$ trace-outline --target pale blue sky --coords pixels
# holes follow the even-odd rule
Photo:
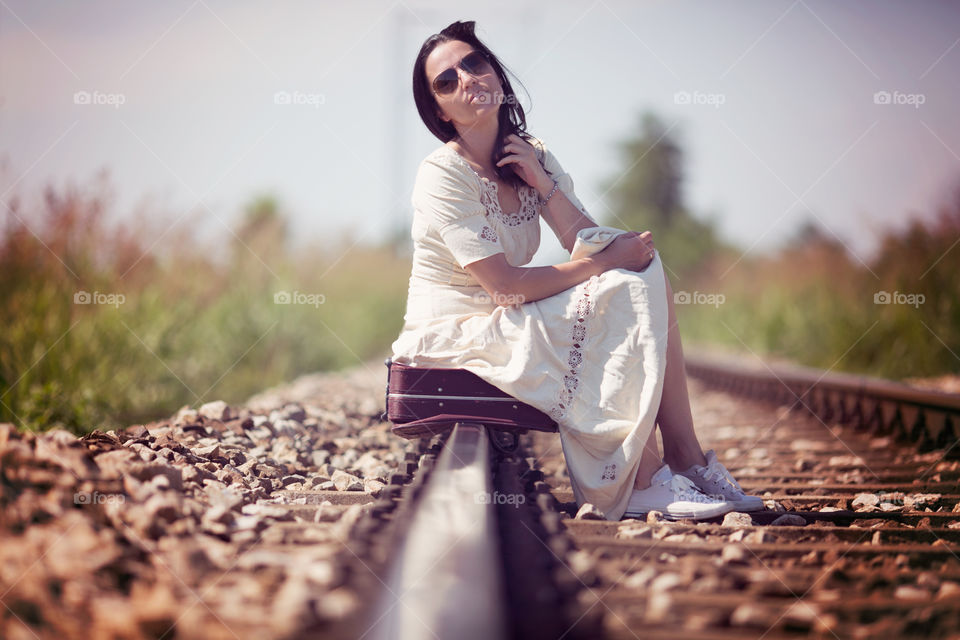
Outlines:
[[[353,2],[349,3],[182,0],[161,3],[95,0],[73,3],[0,0],[0,153],[5,162],[0,189],[38,201],[40,184],[89,184],[101,167],[110,170],[119,216],[145,205],[157,215],[228,237],[242,205],[261,192],[276,194],[299,239],[329,237],[349,228],[361,239],[378,240],[395,224],[410,225],[409,196],[418,162],[438,144],[417,118],[410,91],[411,65],[422,40],[455,19],[476,19],[480,36],[520,79],[530,94],[529,131],[547,142],[575,181],[578,194],[592,214],[603,215],[602,180],[618,175],[615,142],[635,130],[641,111],[653,110],[678,133],[687,153],[686,195],[695,213],[715,217],[723,234],[746,249],[767,250],[790,235],[809,210],[859,254],[866,258],[879,229],[894,226],[913,211],[930,216],[960,178],[960,133],[956,119],[960,95],[960,4],[941,2],[713,1],[691,2]],[[316,95],[315,104],[275,104],[277,90]],[[678,104],[676,93],[720,96],[724,104]],[[123,105],[74,103],[77,91],[88,91],[101,101],[118,94]],[[897,100],[924,104],[875,104],[875,92],[888,91]]]

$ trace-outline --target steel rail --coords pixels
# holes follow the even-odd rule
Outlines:
[[[685,356],[687,374],[713,387],[736,394],[800,406],[826,422],[833,421],[887,434],[918,444],[920,451],[954,447],[960,434],[960,395],[919,389],[888,380],[861,375],[825,372],[816,369],[791,365],[773,365],[751,366],[725,358],[695,354]]]

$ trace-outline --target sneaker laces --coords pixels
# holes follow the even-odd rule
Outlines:
[[[716,480],[727,483],[741,493],[745,493],[739,484],[722,464],[718,460],[715,464],[711,464],[706,470],[704,474],[705,479],[709,482],[712,482]]]
[[[680,499],[692,502],[705,503],[711,503],[716,501],[705,494],[688,478],[679,474],[674,474],[669,481],[671,491]]]

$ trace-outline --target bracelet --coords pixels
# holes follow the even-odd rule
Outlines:
[[[549,201],[559,189],[559,183],[556,181],[554,181],[554,185],[553,187],[545,198],[540,199],[539,203],[541,207],[546,206]]]

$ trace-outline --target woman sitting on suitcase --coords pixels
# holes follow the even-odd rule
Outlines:
[[[673,296],[649,232],[626,232],[596,225],[575,195],[572,180],[543,142],[527,134],[524,112],[497,57],[474,35],[474,22],[456,22],[425,41],[414,64],[413,89],[418,112],[427,128],[444,143],[420,163],[412,198],[414,251],[404,328],[392,347],[395,362],[426,368],[467,369],[512,396],[543,411],[558,423],[562,447],[577,503],[591,502],[611,521],[658,510],[671,518],[709,518],[734,510],[762,510],[762,499],[744,493],[712,451],[704,454],[695,436],[687,391],[681,343],[673,308]],[[572,258],[555,266],[525,267],[539,246],[541,215]],[[654,426],[660,426],[665,454],[659,458]]]

